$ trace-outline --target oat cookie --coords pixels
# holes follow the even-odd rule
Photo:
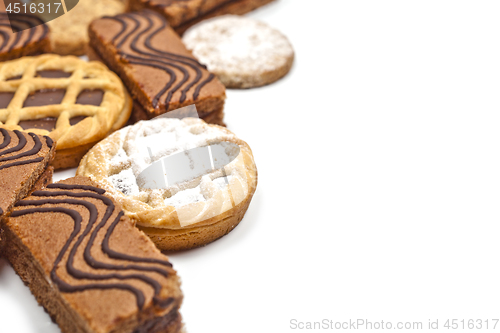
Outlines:
[[[183,35],[183,41],[187,47],[200,62],[207,66],[208,70],[216,74],[224,85],[229,88],[248,88],[262,86],[274,82],[287,74],[292,65],[294,57],[294,51],[287,38],[278,31],[259,21],[239,16],[228,15],[209,20],[192,27]]]

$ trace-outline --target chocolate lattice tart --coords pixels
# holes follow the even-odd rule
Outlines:
[[[48,136],[57,141],[56,157],[53,164],[56,169],[76,166],[87,150],[109,133],[123,126],[127,121],[131,111],[131,100],[119,78],[99,62],[86,62],[76,57],[47,54],[35,57],[25,57],[0,64],[0,127],[12,130],[20,130]]]

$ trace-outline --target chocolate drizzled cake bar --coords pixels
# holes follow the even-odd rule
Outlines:
[[[64,332],[72,333],[83,332],[151,332],[178,333],[182,325],[178,309],[182,301],[179,278],[167,258],[157,249],[149,238],[135,227],[131,220],[124,216],[120,206],[92,181],[84,177],[74,177],[58,183],[48,185],[46,189],[33,192],[31,196],[16,203],[11,216],[3,221],[5,236],[4,254],[17,273],[30,288],[34,295]]]
[[[128,13],[110,17],[106,17],[93,21],[89,28],[91,50],[89,57],[95,59],[99,59],[120,76],[134,99],[134,106],[131,118],[131,122],[153,118],[168,111],[177,109],[184,106],[195,104],[201,118],[210,123],[223,124],[223,111],[225,96],[225,88],[219,80],[194,58],[184,45],[179,37],[169,26],[165,19],[154,12],[147,10],[139,13]]]
[[[47,166],[53,160],[55,153],[55,145],[51,139],[47,136],[43,137],[32,133],[27,133],[19,131],[11,131],[0,128],[0,212],[0,216],[9,211],[15,202],[21,199],[35,188],[39,188],[51,180],[53,169]]]
[[[49,32],[49,28],[36,16],[24,14],[16,14],[12,13],[8,15],[4,12],[0,11],[0,61],[5,61],[29,55],[35,55],[50,51]],[[13,30],[19,31],[14,34]]]
[[[21,199],[33,191],[41,188],[52,181],[53,168],[47,165],[54,159],[55,151],[55,145],[51,139],[47,136],[43,137],[30,133],[25,133],[18,131],[10,131],[0,128],[0,219],[8,214],[15,202]],[[0,255],[2,252],[4,238],[0,227]]]

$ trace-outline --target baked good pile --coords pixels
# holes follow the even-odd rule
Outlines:
[[[257,168],[250,146],[224,124],[226,93],[227,88],[250,88],[270,84],[287,74],[292,67],[294,52],[287,38],[278,31],[259,21],[240,16],[273,0],[80,0],[74,8],[45,24],[35,13],[13,13],[4,7],[0,17],[0,258],[5,258],[63,332],[186,332],[179,309],[183,300],[179,278],[168,258],[161,251],[186,250],[206,245],[226,235],[242,221],[257,187]],[[53,173],[75,167],[75,177],[52,183]]]

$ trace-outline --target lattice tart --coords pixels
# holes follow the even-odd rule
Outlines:
[[[123,207],[125,214],[134,220],[139,228],[145,232],[161,250],[180,250],[204,245],[223,236],[232,230],[242,220],[257,186],[257,172],[250,146],[225,128],[217,125],[210,125],[199,119],[193,118],[175,119],[159,118],[148,121],[141,121],[134,125],[126,127],[114,133],[94,146],[83,158],[77,171],[77,175],[87,176],[101,184]]]
[[[113,131],[123,127],[130,115],[132,103],[126,90],[118,77],[100,62],[86,62],[73,56],[62,56],[47,54],[34,57],[24,57],[16,60],[0,63],[0,127],[12,130],[20,130],[48,136],[57,141],[56,157],[52,165],[57,169],[77,166],[82,156],[97,142]]]

